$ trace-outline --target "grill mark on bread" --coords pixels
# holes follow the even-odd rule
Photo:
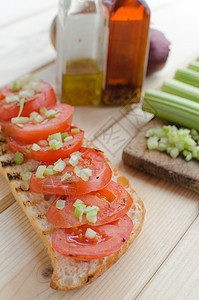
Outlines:
[[[93,275],[89,275],[87,278],[86,283],[90,283],[88,282],[95,276]]]
[[[26,192],[30,191],[30,188],[26,189],[24,189],[24,188],[20,186],[21,187],[15,187],[16,192]]]
[[[1,161],[1,166],[4,168],[8,166],[14,166],[15,164],[16,163],[12,160],[8,160],[6,161]]]
[[[20,179],[21,177],[19,173],[12,173],[14,174],[7,173],[8,180],[10,181]]]

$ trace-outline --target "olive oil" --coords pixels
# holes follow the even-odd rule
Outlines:
[[[80,60],[69,61],[67,62],[65,74],[62,75],[62,102],[67,103],[74,106],[87,105],[99,105],[101,101],[101,96],[103,80],[103,72],[99,71],[96,61],[91,59],[78,59]]]

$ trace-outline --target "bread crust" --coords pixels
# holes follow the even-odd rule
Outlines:
[[[48,196],[32,193],[20,178],[20,173],[26,166],[32,171],[37,168],[38,162],[30,159],[26,160],[22,165],[16,165],[13,161],[14,155],[10,151],[6,142],[6,136],[1,133],[0,136],[0,172],[8,182],[13,195],[23,210],[30,221],[34,229],[42,240],[52,263],[53,272],[50,286],[55,289],[62,290],[69,290],[81,287],[90,284],[108,269],[124,254],[140,232],[142,227],[145,213],[144,204],[134,190],[130,186],[129,181],[107,160],[111,167],[113,172],[112,180],[116,181],[126,189],[134,199],[133,205],[128,214],[133,221],[134,227],[130,237],[124,244],[120,250],[102,259],[97,259],[90,261],[81,261],[66,257],[56,252],[52,247],[51,241],[52,235],[56,228],[48,222],[45,215],[49,207],[54,200],[56,196]],[[94,147],[92,143],[85,141],[85,146]]]

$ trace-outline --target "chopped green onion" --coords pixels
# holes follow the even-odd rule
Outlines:
[[[86,206],[82,200],[78,199],[74,202],[73,206],[76,207],[82,206],[82,207],[86,208]]]
[[[61,172],[65,169],[66,165],[66,162],[61,159],[59,159],[54,165],[54,166],[53,170],[56,171]]]
[[[86,232],[85,233],[85,237],[88,239],[94,239],[96,237],[97,233],[93,230],[91,228],[87,228]]]
[[[11,119],[11,123],[18,125],[21,125],[21,123],[25,123],[29,122],[29,118],[27,117],[16,117]]]
[[[17,117],[19,118],[22,112],[24,105],[25,101],[22,97],[22,99],[20,99],[20,107],[19,112]]]
[[[80,223],[82,220],[82,216],[84,212],[84,209],[81,207],[76,207],[74,212],[74,216],[78,219],[79,219]]]
[[[162,91],[178,96],[184,98],[189,99],[196,102],[199,102],[199,89],[195,87],[185,83],[179,81],[174,79],[169,79],[165,80],[162,87]]]
[[[17,81],[13,81],[12,86],[12,90],[13,92],[17,92],[20,87],[19,83]]]
[[[46,114],[47,110],[45,107],[41,107],[40,109],[40,113],[44,115]]]
[[[61,133],[62,140],[63,140],[67,137],[69,136],[67,132],[63,133]]]
[[[77,174],[75,175],[79,177],[84,181],[88,181],[90,177],[91,175],[92,177],[92,170],[88,168],[82,169],[81,169],[76,166],[74,169],[75,174]]]
[[[188,161],[194,158],[199,160],[199,147],[194,139],[194,135],[198,134],[199,133],[195,130],[191,130],[183,128],[178,129],[175,125],[167,125],[169,126],[164,126],[161,128],[151,128],[147,131],[146,136],[150,138],[147,141],[148,148],[151,150],[155,150],[156,149],[160,151],[165,151],[173,158],[177,158],[181,151],[183,154],[186,158],[184,158]],[[166,136],[160,138],[161,134],[160,129],[165,133],[166,133]],[[160,136],[154,136],[155,132]]]
[[[53,134],[48,136],[48,139],[46,140],[50,141],[54,140],[62,142],[62,136],[60,132]]]
[[[52,109],[51,110],[47,110],[45,114],[46,117],[50,119],[51,118],[55,117],[57,113],[57,111]]]
[[[188,68],[197,72],[199,72],[199,62],[198,61],[195,61],[191,62],[188,66]]]
[[[154,114],[158,117],[165,119],[172,122],[177,123],[183,126],[199,130],[199,103],[198,103],[173,95],[163,92],[150,89],[146,91],[144,97],[142,107],[143,110]]]
[[[41,123],[44,119],[40,114],[36,112],[32,112],[31,114],[30,112],[30,121],[37,123]]]
[[[73,133],[79,133],[80,131],[80,129],[78,128],[72,128],[71,131],[71,133],[75,134]]]
[[[34,143],[32,147],[32,150],[35,151],[39,151],[41,148],[39,145]]]
[[[50,150],[53,149],[51,150],[56,150],[60,149],[63,145],[62,142],[54,140],[53,140],[49,142],[50,145],[48,149]]]
[[[27,167],[24,169],[25,170],[20,173],[20,174],[23,181],[29,182],[32,175],[32,171],[31,173]]]
[[[64,181],[71,177],[71,175],[70,174],[66,172],[61,178],[61,181]]]
[[[14,158],[14,162],[19,165],[23,163],[24,162],[24,158],[23,154],[17,151],[15,154]]]
[[[14,96],[7,96],[5,100],[6,100],[7,103],[14,103],[19,102],[20,99],[19,98],[17,95],[12,95]]]
[[[54,172],[52,168],[47,167],[44,172],[44,175],[49,176],[55,175],[54,174]]]
[[[99,207],[95,206],[87,206],[85,210],[84,211],[85,215],[86,213],[86,219],[91,223],[96,223],[97,219],[97,214],[99,210]]]
[[[65,200],[58,199],[56,202],[56,208],[62,210],[65,206]]]
[[[78,163],[78,162],[81,157],[82,153],[78,151],[77,152],[73,152],[70,156],[69,163],[73,166],[75,167]]]
[[[36,173],[36,178],[40,178],[41,179],[46,178],[43,176],[46,169],[47,168],[46,165],[41,165],[39,166],[38,167]]]
[[[199,73],[195,71],[187,69],[179,69],[176,71],[175,78],[176,79],[185,83],[192,85],[196,87],[199,87]]]
[[[74,139],[73,138],[72,136],[69,136],[65,138],[64,141],[64,142],[68,142]]]
[[[152,137],[150,137],[147,141],[147,145],[149,150],[154,150],[158,148],[158,137],[154,136]]]

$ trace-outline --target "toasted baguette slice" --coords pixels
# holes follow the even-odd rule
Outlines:
[[[120,258],[137,236],[141,230],[143,222],[145,211],[143,203],[136,193],[130,186],[128,180],[115,168],[109,163],[113,171],[113,180],[123,186],[130,194],[134,198],[134,203],[128,214],[133,219],[134,227],[130,237],[124,244],[121,249],[113,254],[102,259],[98,259],[90,261],[80,261],[65,257],[54,251],[52,247],[51,240],[52,234],[57,229],[46,220],[46,213],[51,204],[54,200],[56,196],[46,196],[30,192],[29,187],[20,179],[20,173],[26,166],[32,171],[36,169],[38,162],[30,159],[26,160],[22,165],[16,165],[13,161],[14,155],[9,150],[6,141],[6,136],[0,133],[0,172],[5,177],[8,182],[12,192],[15,198],[29,219],[34,229],[41,238],[51,259],[53,270],[51,281],[51,287],[55,289],[64,290],[68,290],[81,287],[91,283],[103,273]],[[93,144],[85,142],[85,146],[93,147]]]

